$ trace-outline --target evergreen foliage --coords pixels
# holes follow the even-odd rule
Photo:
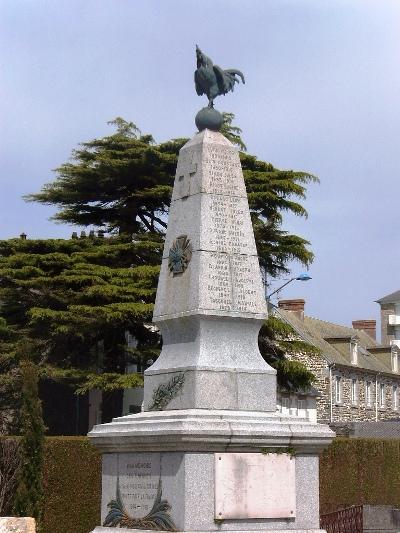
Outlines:
[[[51,378],[68,380],[82,394],[94,387],[109,391],[140,385],[143,379],[137,374],[124,375],[127,364],[136,363],[143,368],[148,360],[156,358],[160,348],[160,339],[156,330],[150,325],[172,187],[179,150],[187,139],[174,139],[157,145],[151,135],[143,135],[135,124],[119,117],[110,123],[116,129],[113,134],[81,144],[72,154],[72,160],[56,169],[57,179],[43,187],[42,191],[28,196],[28,200],[58,207],[54,220],[105,230],[107,238],[95,237],[92,230],[87,238],[36,240],[13,239],[0,242],[0,299],[2,303],[0,326],[0,391],[14,390],[18,372],[18,344],[26,341],[30,346],[30,358],[39,368],[41,374]],[[308,214],[300,202],[305,198],[307,184],[317,179],[305,172],[277,170],[273,165],[241,151],[241,158],[261,266],[266,280],[288,272],[289,261],[296,260],[307,266],[314,259],[306,240],[282,230],[285,212],[305,218]],[[281,381],[303,386],[307,376],[292,362],[279,363],[282,353],[278,357],[271,348],[272,344],[261,339],[260,346],[264,357],[278,368]],[[241,138],[241,129],[232,125],[233,114],[225,114],[224,134],[242,150],[246,148]],[[126,331],[138,341],[135,348],[127,348]],[[9,408],[16,399],[10,396]]]
[[[116,132],[109,136],[81,144],[79,149],[72,151],[72,161],[61,165],[56,171],[58,177],[55,181],[46,185],[40,193],[27,196],[27,200],[32,200],[51,205],[57,205],[60,209],[54,217],[55,220],[84,226],[104,227],[107,232],[131,235],[135,233],[152,232],[162,232],[166,227],[166,220],[176,166],[178,152],[186,140],[179,139],[156,145],[151,135],[143,135],[135,125],[119,117],[109,123],[116,127]]]
[[[19,338],[30,344],[30,357],[40,368],[41,375],[53,379],[67,379],[83,393],[92,388],[107,390],[119,389],[141,385],[142,377],[137,374],[124,374],[127,364],[135,362],[143,366],[148,359],[154,359],[159,352],[160,339],[154,328],[150,326],[162,248],[162,239],[155,234],[143,234],[134,241],[118,236],[107,238],[87,238],[64,240],[15,240],[0,241],[0,299],[2,303],[4,349],[0,361],[4,386],[9,383],[11,389],[17,376],[13,371],[18,363],[17,350]],[[127,331],[137,340],[137,348],[128,348],[126,341]],[[14,334],[14,344],[5,342]],[[8,408],[12,407],[14,399],[9,397]]]
[[[32,362],[27,360],[22,360],[20,364],[20,369],[22,393],[22,407],[21,411],[22,427],[22,461],[21,476],[16,493],[14,504],[14,512],[19,516],[29,516],[35,518],[40,526],[40,521],[42,513],[43,494],[42,479],[44,435],[44,427],[42,417],[41,403],[38,396],[38,373],[36,365]]]
[[[279,318],[270,310],[268,318],[264,323],[259,336],[259,343],[260,351],[264,357],[277,371],[277,376],[278,384],[282,387],[289,390],[306,390],[314,380],[313,374],[304,365],[297,361],[286,357],[289,355],[305,353],[318,353],[318,349],[301,339],[291,325]]]

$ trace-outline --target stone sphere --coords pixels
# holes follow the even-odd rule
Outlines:
[[[195,123],[197,127],[200,132],[205,129],[208,129],[214,131],[218,131],[221,129],[223,122],[223,117],[221,113],[215,109],[209,107],[205,107],[200,110],[197,114],[195,118]]]

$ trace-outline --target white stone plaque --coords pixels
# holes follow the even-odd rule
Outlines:
[[[288,454],[236,453],[216,453],[215,458],[215,519],[277,518],[294,518],[296,514],[295,479],[295,458]]]

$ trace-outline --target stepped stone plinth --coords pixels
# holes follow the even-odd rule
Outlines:
[[[186,144],[180,151],[173,192],[153,320],[161,331],[163,342],[162,354],[145,373],[143,412],[115,419],[111,423],[96,426],[89,435],[92,443],[103,452],[102,526],[95,528],[94,533],[125,530],[214,531],[262,531],[288,533],[319,533],[318,470],[318,453],[331,442],[333,434],[328,427],[293,417],[284,417],[276,412],[276,373],[262,358],[258,349],[258,332],[267,315],[267,310],[238,150],[220,133],[205,129]]]

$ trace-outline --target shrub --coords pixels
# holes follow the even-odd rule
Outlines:
[[[19,478],[14,505],[14,511],[17,516],[29,516],[35,518],[38,522],[40,530],[40,522],[42,511],[42,501],[43,497],[42,484],[43,460],[44,425],[43,423],[41,403],[38,394],[38,372],[35,364],[27,360],[21,362],[20,366],[22,381],[22,408],[21,412],[22,426],[21,449],[22,461],[21,474]]]
[[[21,458],[19,442],[18,438],[10,439],[0,439],[0,516],[5,516],[10,513],[13,506],[13,499],[15,495],[16,488],[19,480],[21,463]]]
[[[43,480],[44,496],[43,533],[88,533],[100,524],[101,486],[101,456],[85,437],[46,437],[45,442],[45,454]]]

